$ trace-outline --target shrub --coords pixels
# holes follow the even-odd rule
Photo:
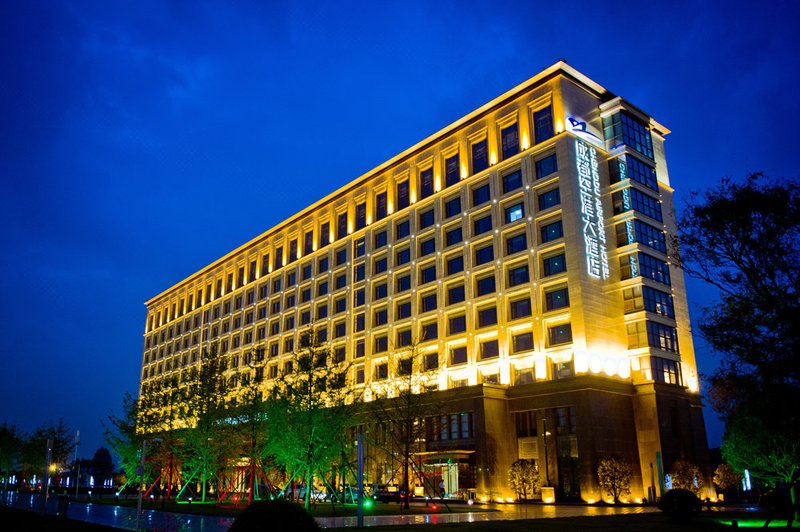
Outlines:
[[[630,494],[630,481],[633,475],[633,470],[626,462],[617,457],[610,457],[600,461],[598,469],[598,477],[600,486],[607,496],[613,499],[613,502],[618,503],[621,497]]]
[[[317,532],[321,529],[312,516],[300,506],[283,500],[255,501],[242,511],[229,529],[229,532],[258,532],[291,530],[293,532]]]
[[[673,489],[666,492],[660,500],[658,506],[668,517],[670,520],[682,522],[691,520],[692,517],[701,510],[701,501],[693,492],[685,489]]]

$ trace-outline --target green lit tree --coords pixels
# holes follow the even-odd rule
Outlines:
[[[604,493],[613,500],[614,503],[619,503],[621,497],[630,494],[630,484],[633,474],[633,470],[630,465],[619,457],[609,457],[600,461],[598,468],[598,476],[599,484]]]
[[[523,500],[527,500],[529,496],[533,496],[539,489],[541,483],[538,469],[533,460],[523,459],[519,459],[513,462],[509,470],[508,477],[509,483],[513,490],[517,493],[517,497]]]
[[[113,411],[108,417],[107,422],[103,423],[105,440],[119,459],[119,464],[124,472],[126,480],[126,485],[137,478],[136,471],[141,459],[140,455],[143,441],[145,437],[143,433],[137,430],[137,421],[139,417],[139,402],[131,393],[126,393],[123,397],[121,415],[116,415]],[[148,467],[146,478],[152,478],[152,470]]]
[[[285,468],[292,478],[304,480],[306,485],[304,505],[307,510],[310,506],[312,488],[323,472],[328,471],[340,452],[351,421],[345,408],[356,399],[347,381],[348,365],[333,362],[329,349],[317,342],[315,335],[310,330],[301,334],[299,348],[285,364],[282,372],[276,380],[267,398],[267,451],[275,460],[278,465]]]

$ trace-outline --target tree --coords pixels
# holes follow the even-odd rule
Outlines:
[[[738,485],[742,479],[742,474],[738,472],[729,464],[723,463],[718,466],[714,472],[713,483],[723,492],[724,492]]]
[[[633,470],[629,464],[618,457],[609,457],[600,461],[598,468],[598,476],[600,487],[607,496],[612,498],[614,503],[619,503],[622,496],[630,494],[630,484],[633,474]]]
[[[509,470],[508,477],[509,483],[517,494],[518,498],[526,500],[536,492],[540,486],[540,478],[538,469],[533,460],[519,459],[513,462]]]
[[[343,440],[351,423],[346,411],[347,404],[356,400],[347,380],[349,366],[333,361],[329,350],[318,342],[315,335],[309,330],[301,334],[298,351],[293,354],[292,360],[285,363],[281,374],[274,383],[267,400],[267,425],[268,433],[267,452],[294,478],[303,478],[306,484],[304,507],[309,508],[315,478],[328,469],[342,447]]]
[[[726,179],[702,195],[694,194],[679,221],[680,248],[672,241],[672,256],[689,276],[706,281],[718,289],[719,299],[703,310],[699,328],[703,337],[715,352],[721,354],[721,364],[711,377],[711,402],[727,422],[722,451],[726,460],[736,468],[749,468],[755,478],[769,484],[781,481],[796,485],[800,471],[800,448],[792,443],[800,441],[800,422],[796,406],[800,400],[800,185],[796,182],[773,181],[756,172],[742,182]]]
[[[22,447],[22,439],[15,426],[4,423],[0,425],[0,474],[4,479],[3,492],[8,491],[8,483],[12,472],[17,468]]]
[[[674,462],[670,472],[672,480],[672,485],[673,489],[682,489],[687,490],[699,495],[704,485],[703,479],[699,468],[694,464],[684,460],[680,459]]]
[[[423,392],[430,376],[426,374],[426,357],[434,357],[438,368],[438,353],[421,354],[417,348],[417,342],[413,341],[407,350],[401,350],[390,356],[387,364],[392,364],[391,373],[388,367],[386,378],[372,381],[371,390],[374,396],[379,399],[370,403],[370,411],[381,428],[389,453],[400,458],[402,470],[401,489],[406,495],[403,500],[404,509],[409,509],[412,472],[415,467],[414,456],[419,450],[416,445],[426,439],[426,424],[439,414],[439,409]],[[424,486],[429,492],[429,496],[433,496],[433,486]],[[417,471],[419,478],[425,479],[421,471]],[[390,391],[395,397],[389,399]]]
[[[142,442],[145,437],[143,433],[137,431],[137,421],[139,417],[139,402],[131,393],[125,393],[122,402],[122,413],[119,417],[112,411],[108,418],[107,423],[103,423],[105,440],[120,460],[120,466],[124,471],[127,484],[137,478],[136,469],[140,465]]]
[[[74,447],[74,433],[60,417],[57,422],[50,421],[38,427],[29,435],[23,439],[22,454],[23,477],[26,478],[36,474],[38,478],[42,479],[48,439],[52,440],[51,465],[57,469],[65,467],[68,462]],[[55,483],[59,482],[56,477]]]
[[[91,461],[91,469],[95,483],[104,486],[106,480],[110,479],[112,476],[115,468],[111,454],[107,448],[101,446],[96,451]]]

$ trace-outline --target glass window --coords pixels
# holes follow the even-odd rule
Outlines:
[[[426,211],[419,214],[419,221],[420,229],[424,229],[433,225],[435,222],[434,212],[432,208]]]
[[[484,185],[476,187],[472,189],[472,201],[473,207],[478,206],[489,201],[491,199],[490,192],[490,187],[488,183],[484,184]]]
[[[429,255],[435,251],[435,238],[432,237],[428,239],[420,242],[420,251],[419,256],[420,258]]]
[[[436,267],[434,263],[432,265],[421,267],[419,273],[419,284],[425,284],[436,280]]]
[[[641,274],[645,277],[667,285],[671,285],[669,267],[667,263],[661,260],[641,252],[638,255],[638,261],[641,272]]]
[[[527,264],[526,264],[508,269],[508,286],[511,287],[519,285],[525,283],[529,282],[529,269]]]
[[[472,154],[473,174],[475,174],[484,170],[489,167],[488,152],[488,148],[487,139],[484,139],[471,145]]]
[[[379,258],[374,261],[373,274],[377,274],[385,272],[388,268],[388,264],[387,257],[383,256],[383,257]]]
[[[343,248],[338,250],[337,249],[335,256],[336,260],[336,264],[337,266],[345,264],[347,260],[347,250]]]
[[[384,283],[379,283],[374,286],[374,295],[373,299],[376,300],[384,298],[388,296],[387,282],[382,282]]]
[[[647,311],[671,318],[675,318],[674,313],[673,299],[670,294],[657,290],[647,286],[643,286],[642,290],[644,302],[644,306]]]
[[[376,194],[375,199],[375,210],[376,208],[375,219],[380,220],[387,216],[387,194],[385,191],[380,193]]]
[[[347,234],[348,225],[347,214],[346,212],[339,214],[337,218],[337,239],[343,239]]]
[[[387,233],[385,229],[374,234],[374,249],[376,249],[385,246],[387,243]]]
[[[461,226],[459,226],[454,228],[447,231],[445,236],[446,238],[446,245],[451,246],[462,241],[463,239],[463,234]]]
[[[363,229],[366,225],[366,205],[365,201],[360,203],[356,204],[356,230]]]
[[[519,153],[520,149],[518,128],[518,124],[516,123],[506,127],[501,130],[501,143],[503,159],[511,157]]]
[[[329,268],[329,260],[327,256],[326,256],[319,258],[318,265],[318,273],[325,273]]]
[[[531,304],[529,296],[522,299],[516,300],[510,302],[510,316],[511,320],[531,316],[532,312]]]
[[[660,201],[634,188],[628,188],[615,192],[612,197],[613,211],[615,215],[632,210],[654,219],[660,222],[663,221]]]
[[[322,319],[327,318],[328,314],[328,309],[327,304],[321,304],[317,306],[317,319]]]
[[[458,315],[456,316],[451,316],[448,320],[448,326],[449,334],[453,335],[454,334],[462,333],[466,331],[466,319],[465,315]]]
[[[462,212],[461,203],[461,198],[457,196],[446,201],[445,206],[445,217],[448,218],[458,215]]]
[[[524,218],[524,206],[522,202],[506,207],[504,213],[504,218],[506,224],[515,222]]]
[[[534,133],[535,143],[539,143],[551,138],[554,134],[552,115],[552,110],[550,106],[547,107],[534,112]]]
[[[546,310],[549,311],[569,307],[569,299],[568,288],[562,288],[545,292],[545,300]]]
[[[303,251],[304,255],[310,255],[313,251],[313,231],[309,231],[304,234],[304,247]]]
[[[506,240],[506,254],[509,255],[526,250],[527,250],[527,241],[525,233],[521,233],[516,235],[508,237]]]
[[[365,328],[365,315],[364,313],[360,313],[356,315],[355,320],[355,331],[358,332],[363,331]]]
[[[538,204],[539,210],[544,210],[555,206],[560,204],[560,190],[557,188],[538,194]]]
[[[459,254],[459,255],[448,258],[446,263],[447,271],[447,275],[450,275],[464,271],[464,263],[463,256]]]
[[[345,311],[346,309],[346,299],[344,296],[334,300],[334,312],[336,313],[340,313]]]
[[[611,150],[619,146],[624,145],[628,146],[651,159],[653,158],[653,151],[651,134],[646,124],[635,118],[625,111],[621,111],[610,116],[603,118],[604,133],[608,149]]]
[[[543,259],[543,276],[545,277],[566,271],[566,262],[564,253],[563,253]]]
[[[397,336],[397,347],[406,347],[412,345],[412,334],[411,329],[406,329],[404,330],[398,331]]]
[[[378,326],[386,324],[388,321],[388,313],[386,307],[381,309],[375,310],[373,320],[373,325]]]
[[[651,365],[652,377],[654,381],[664,383],[671,384],[682,385],[680,366],[676,361],[666,359],[659,357],[651,356]]]
[[[445,160],[445,186],[448,187],[458,183],[460,180],[460,174],[459,155],[457,153]]]
[[[496,285],[494,275],[490,275],[481,278],[476,281],[476,291],[478,296],[490,294],[496,292]]]
[[[534,350],[533,336],[532,332],[526,332],[524,333],[517,334],[512,337],[512,349],[513,353],[519,353]]]
[[[396,291],[399,293],[410,289],[411,285],[411,276],[407,274],[406,275],[398,276],[396,279]]]
[[[327,246],[330,242],[330,222],[325,222],[321,224],[320,235],[320,248]]]
[[[341,273],[335,277],[335,285],[336,289],[340,289],[346,286],[347,283],[346,278],[346,273]]]
[[[665,235],[663,231],[640,220],[636,219],[634,222],[636,238],[636,241],[666,254],[666,242]]]
[[[546,243],[563,237],[563,229],[562,222],[563,221],[559,220],[554,222],[542,225],[540,230],[541,236],[541,242]]]
[[[494,259],[494,255],[492,243],[488,245],[475,250],[475,264],[478,265],[484,264],[490,262]]]
[[[359,264],[355,266],[355,271],[354,275],[355,279],[356,282],[361,281],[365,279],[365,266],[364,262]]]
[[[357,258],[363,256],[365,253],[365,240],[362,236],[362,238],[357,239],[354,244],[355,252],[355,257]]]
[[[396,257],[395,264],[399,266],[410,262],[410,249],[409,247],[396,251]]]
[[[397,303],[396,315],[397,319],[403,319],[407,318],[411,316],[411,304],[409,301]]]
[[[465,301],[465,290],[463,284],[449,286],[447,294],[448,300],[448,305],[450,305],[461,302]]]
[[[474,220],[473,223],[473,235],[476,236],[492,230],[492,223],[491,214],[490,215]]]
[[[354,293],[354,304],[356,307],[364,305],[365,301],[365,290],[363,288],[356,290]]]
[[[492,306],[479,309],[478,314],[478,327],[485,327],[497,324],[497,314],[496,307]]]
[[[557,159],[556,154],[552,154],[536,161],[536,178],[540,179],[550,175],[557,171]]]
[[[648,339],[648,346],[671,352],[678,353],[678,345],[676,328],[654,322],[648,320],[646,324]]]
[[[503,183],[503,192],[504,194],[518,189],[522,187],[522,174],[520,169],[515,171],[504,175],[502,179]]]
[[[499,356],[499,350],[498,341],[495,339],[481,342],[480,347],[481,359],[485,359],[492,358]]]
[[[406,237],[410,234],[410,225],[407,219],[396,224],[396,238],[399,239]]]
[[[396,198],[397,210],[398,211],[409,206],[409,183],[407,180],[397,184],[396,194]]]
[[[571,324],[567,323],[554,326],[548,328],[549,345],[553,346],[572,342]]]
[[[436,321],[423,324],[421,331],[421,341],[425,341],[434,340],[438,338],[438,325]]]
[[[355,358],[360,358],[364,357],[365,353],[365,345],[364,340],[358,340],[356,343],[355,354]]]
[[[436,294],[437,293],[434,292],[421,296],[420,301],[420,312],[426,312],[434,310],[437,308],[437,299]]]
[[[420,172],[420,199],[424,199],[434,194],[434,182],[433,169],[429,168]]]
[[[452,365],[463,364],[467,362],[467,350],[465,346],[461,346],[459,347],[452,347],[450,350],[450,364]]]
[[[375,337],[374,342],[374,353],[381,353],[387,351],[388,347],[388,339],[386,335],[383,335]],[[376,371],[377,378],[386,378],[388,369],[386,364],[379,364],[377,367],[378,371]]]

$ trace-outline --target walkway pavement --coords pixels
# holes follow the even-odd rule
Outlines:
[[[498,510],[491,512],[483,511],[448,513],[443,508],[441,513],[420,515],[364,516],[365,527],[414,524],[467,523],[506,520],[533,519],[601,515],[636,514],[657,511],[654,507],[605,507],[581,505],[510,505],[491,505],[490,508]],[[140,525],[148,530],[192,532],[227,532],[234,519],[229,517],[180,514],[143,508]],[[68,518],[106,525],[125,530],[135,530],[136,508],[73,501],[69,503]],[[3,504],[27,510],[39,511],[39,495],[11,493]],[[317,517],[320,527],[327,528],[356,527],[356,517]],[[47,512],[55,515],[57,508],[57,497],[50,497]]]

